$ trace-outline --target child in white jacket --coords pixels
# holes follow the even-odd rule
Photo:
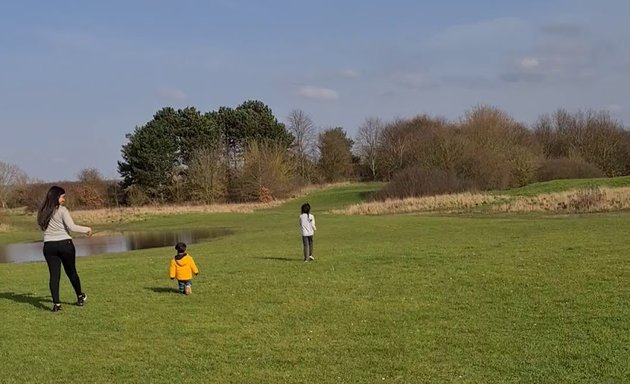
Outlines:
[[[303,248],[304,262],[314,261],[313,252],[313,235],[316,230],[315,219],[314,215],[310,214],[310,204],[306,203],[301,206],[301,213],[299,217],[299,223],[301,230],[302,239],[303,243]]]

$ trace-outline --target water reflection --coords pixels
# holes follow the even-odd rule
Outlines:
[[[215,228],[216,229],[160,232],[131,232],[105,236],[82,237],[73,239],[78,256],[88,256],[111,253],[168,246],[180,241],[191,244],[205,240],[222,237],[234,233],[226,228]],[[44,261],[42,250],[43,242],[34,242],[32,243],[19,243],[0,246],[0,263],[18,263],[38,261]]]

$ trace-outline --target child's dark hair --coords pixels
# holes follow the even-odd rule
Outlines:
[[[175,250],[176,249],[178,253],[185,253],[187,248],[186,244],[182,242],[178,242],[175,246]]]
[[[309,203],[303,203],[301,207],[301,213],[304,214],[308,214],[310,213],[310,209],[311,207]]]

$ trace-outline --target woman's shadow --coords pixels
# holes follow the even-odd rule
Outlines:
[[[4,292],[0,294],[0,299],[5,299],[14,301],[18,303],[23,303],[32,305],[39,309],[50,310],[50,307],[44,304],[45,303],[49,304],[51,300],[47,297],[35,296],[32,294],[24,294],[12,292]]]

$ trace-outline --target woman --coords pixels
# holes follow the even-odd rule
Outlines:
[[[59,297],[60,270],[62,265],[76,293],[78,306],[83,306],[87,298],[86,294],[81,289],[81,285],[75,264],[76,252],[69,231],[92,235],[92,228],[76,225],[65,205],[65,189],[54,185],[49,190],[45,199],[38,212],[37,219],[39,226],[44,233],[44,240],[43,253],[49,269],[49,286],[53,302],[53,312],[61,311],[61,303]]]

